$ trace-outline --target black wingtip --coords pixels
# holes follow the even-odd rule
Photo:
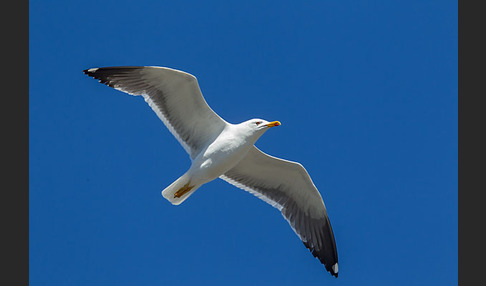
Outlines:
[[[315,249],[305,242],[303,242],[303,243],[307,249],[308,248],[314,257],[318,259],[325,267],[328,272],[333,276],[337,278],[338,276],[338,263],[336,258],[335,261],[324,261],[323,257],[325,256],[321,253],[320,253]]]
[[[91,69],[87,69],[83,70],[83,73],[89,76],[94,77],[94,76],[96,72],[97,69],[98,71],[98,68],[89,68]]]
[[[332,277],[333,276],[337,278],[338,278],[338,273],[337,273],[333,271],[331,273]]]
[[[101,83],[110,87],[115,88],[127,93],[134,95],[135,91],[139,93],[142,88],[138,86],[134,89],[127,86],[133,84],[133,80],[140,81],[140,71],[145,68],[141,66],[115,66],[113,67],[107,67],[91,68],[83,70],[83,73],[97,80]],[[125,84],[127,80],[131,83]]]
[[[91,69],[87,69],[83,70],[83,73],[93,78],[98,80],[101,83],[111,87],[115,87],[111,81],[112,71],[116,69],[114,68],[89,68]]]

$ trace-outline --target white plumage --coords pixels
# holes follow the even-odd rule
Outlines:
[[[196,77],[184,72],[164,67],[108,67],[90,69],[83,71],[88,75],[111,87],[136,96],[141,95],[181,144],[191,158],[192,164],[188,171],[162,191],[162,195],[174,205],[180,204],[202,185],[219,177],[228,182],[253,194],[278,209],[313,255],[321,261],[332,275],[338,276],[337,251],[332,228],[322,198],[306,170],[301,164],[277,158],[266,154],[253,145],[270,128],[281,124],[277,121],[271,122],[261,119],[252,119],[239,124],[230,124],[217,115],[208,105],[202,96]]]

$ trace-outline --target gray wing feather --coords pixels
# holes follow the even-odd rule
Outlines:
[[[301,164],[277,158],[266,154],[253,146],[247,155],[234,167],[224,174],[220,178],[253,194],[278,209],[304,244],[332,275],[338,277],[338,264],[337,250],[332,229],[323,200],[305,169]]]
[[[132,95],[141,95],[193,159],[197,154],[223,130],[227,123],[209,107],[202,95],[196,78],[190,74],[169,68],[157,67],[106,67],[85,70],[84,73],[109,86]]]

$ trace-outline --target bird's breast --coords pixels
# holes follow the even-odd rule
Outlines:
[[[252,144],[236,137],[226,136],[216,140],[211,144],[196,157],[191,168],[197,177],[207,182],[219,177],[237,164],[247,153]]]

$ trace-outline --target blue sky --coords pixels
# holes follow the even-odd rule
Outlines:
[[[31,285],[457,285],[457,1],[292,1],[231,3],[227,1],[30,1],[29,204],[29,272]],[[268,154],[303,163],[323,196],[332,223],[339,256],[339,278],[335,280],[307,250],[276,209],[219,179],[204,186],[179,207],[170,205],[159,193],[188,169],[190,162],[188,155],[141,98],[135,98],[102,85],[82,74],[85,68],[121,65],[149,65],[166,66],[195,74],[208,104],[227,121],[236,123],[255,117],[281,121],[283,125],[266,133],[256,145]]]

